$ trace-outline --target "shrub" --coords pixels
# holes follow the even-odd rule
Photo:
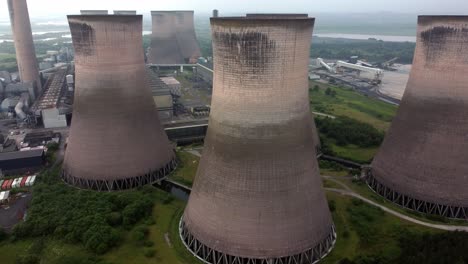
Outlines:
[[[149,248],[145,248],[144,251],[144,256],[148,258],[150,258],[154,257],[156,253],[155,249]]]
[[[361,122],[351,118],[345,117],[337,117],[336,119],[326,118],[317,118],[315,119],[318,130],[328,138],[335,140],[336,144],[343,146],[351,144],[361,147],[371,147],[380,145],[383,140],[384,133],[378,130],[369,124]]]

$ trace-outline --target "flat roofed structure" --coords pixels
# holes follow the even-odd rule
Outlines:
[[[196,63],[197,59],[201,56],[201,53],[195,33],[193,11],[152,11],[152,37],[151,46],[148,52],[148,62],[151,64],[175,64]]]
[[[396,115],[381,147],[373,162],[368,177],[368,183],[374,191],[395,203],[409,209],[424,213],[438,215],[450,218],[468,219],[468,161],[468,124],[467,120],[468,108],[468,16],[420,16],[418,20],[417,41],[413,64],[407,87]]]
[[[153,183],[163,178],[175,168],[175,154],[160,123],[147,78],[142,48],[142,15],[127,15],[79,16],[68,16],[75,53],[75,79],[76,87],[72,121],[67,149],[65,156],[62,177],[68,183],[77,187],[108,191],[132,188]]]
[[[303,17],[272,18],[268,17],[211,18],[214,67],[214,85],[209,124],[203,153],[189,200],[180,224],[181,237],[188,249],[206,263],[232,264],[237,263],[314,263],[327,254],[333,247],[336,235],[319,174],[313,132],[313,118],[310,110],[307,79],[309,53],[314,19]]]
[[[43,165],[45,160],[44,157],[44,149],[34,149],[30,150],[7,152],[0,152],[0,167],[3,173],[7,175],[14,175],[21,172],[25,171],[39,168]]]

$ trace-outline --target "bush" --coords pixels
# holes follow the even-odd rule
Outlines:
[[[59,179],[60,167],[41,173],[40,180],[33,188],[34,194],[28,212],[28,217],[26,221],[15,226],[13,233],[14,239],[52,236],[70,243],[79,243],[91,252],[102,254],[118,244],[121,239],[121,231],[123,227],[131,229],[135,223],[139,222],[151,215],[154,202],[152,190],[144,188],[140,191],[135,191],[104,193],[74,189],[63,184]]]
[[[336,202],[333,200],[329,200],[331,201],[328,201],[329,208],[331,212],[334,212],[336,209]]]
[[[153,247],[154,246],[154,242],[150,240],[146,240],[144,243],[144,247]]]
[[[7,239],[8,238],[8,234],[0,227],[0,242]]]
[[[379,131],[370,125],[347,117],[337,117],[336,119],[326,118],[317,118],[315,119],[318,130],[328,138],[335,140],[336,144],[343,146],[352,144],[361,147],[366,147],[379,146],[383,140],[384,133]]]
[[[144,256],[148,258],[150,258],[154,257],[156,253],[155,249],[149,248],[145,248],[144,251]]]

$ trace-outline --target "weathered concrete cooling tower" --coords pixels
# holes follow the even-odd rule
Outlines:
[[[11,24],[16,52],[17,61],[20,78],[22,82],[29,82],[33,83],[35,93],[32,97],[37,97],[42,88],[41,81],[40,81],[38,65],[35,50],[27,5],[26,0],[8,0],[8,4]]]
[[[142,15],[99,15],[79,16],[73,15],[68,17],[75,53],[76,88],[72,122],[68,145],[64,162],[63,179],[68,183],[78,187],[102,190],[117,190],[131,188],[154,182],[163,177],[175,167],[173,151],[159,121],[157,112],[146,77],[142,44]]]
[[[468,92],[468,17],[446,16],[420,16],[418,24],[417,42],[412,70],[408,84],[397,114],[373,163],[367,179],[370,187],[386,198],[402,206],[416,211],[453,218],[468,219]]]
[[[307,75],[310,44],[314,19],[305,17],[269,17],[211,18],[214,58],[214,88],[209,125],[203,154],[188,204],[180,224],[181,237],[188,248],[198,257],[209,263],[313,263],[325,255],[332,248],[335,238],[334,228],[319,175],[313,136],[313,119],[309,108]]]
[[[148,53],[148,62],[154,64],[172,64],[195,63],[201,54],[195,33],[193,11],[152,11],[152,37],[151,46]]]

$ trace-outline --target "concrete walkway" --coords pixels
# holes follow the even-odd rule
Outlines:
[[[378,203],[368,199],[356,193],[344,184],[330,178],[325,178],[333,181],[334,182],[338,183],[346,189],[326,188],[324,190],[335,192],[344,195],[353,197],[361,200],[369,204],[379,208],[388,213],[406,221],[423,226],[437,229],[447,231],[459,231],[468,232],[468,226],[457,226],[451,225],[435,224],[424,222],[419,220],[403,214],[388,208]]]

